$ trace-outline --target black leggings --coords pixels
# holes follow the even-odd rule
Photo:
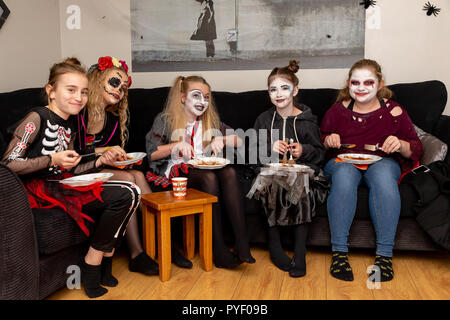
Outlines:
[[[213,252],[215,257],[225,256],[231,254],[225,243],[223,235],[221,211],[220,204],[224,204],[224,208],[231,223],[235,238],[235,249],[239,257],[246,258],[250,256],[250,251],[244,213],[244,205],[240,186],[236,172],[233,167],[228,166],[221,169],[213,170],[207,170],[190,168],[188,175],[188,187],[192,188],[217,196],[220,201],[212,205],[213,241]]]
[[[83,206],[82,212],[92,217],[95,223],[91,238],[91,245],[94,249],[105,252],[110,252],[119,245],[124,234],[129,220],[136,210],[140,202],[140,189],[133,183],[121,181],[109,181],[103,184],[103,190],[101,194],[102,201],[98,200],[93,201]]]

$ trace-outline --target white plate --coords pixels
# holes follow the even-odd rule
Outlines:
[[[85,186],[87,186],[98,182],[101,181],[105,182],[106,181],[114,175],[113,173],[96,173],[92,174],[88,174],[76,176],[69,178],[61,180],[60,183],[63,184],[74,187]]]
[[[230,160],[224,158],[214,157],[201,157],[203,158],[193,159],[187,162],[196,168],[203,169],[219,169],[224,167],[229,164],[230,164]],[[215,164],[208,164],[210,163],[214,163],[215,161]]]
[[[288,166],[283,166],[282,163],[267,163],[269,164],[265,164],[269,167],[276,170],[285,170],[300,171],[313,170],[308,166],[307,165],[293,164],[292,166],[286,165]]]
[[[344,161],[349,163],[356,164],[361,164],[363,165],[368,164],[372,164],[382,159],[382,157],[375,155],[356,153],[345,153],[343,154],[339,154],[338,157],[339,158]],[[360,159],[350,159],[347,157],[356,158],[364,158],[364,160]]]
[[[116,166],[128,165],[136,163],[140,161],[147,156],[147,154],[142,152],[138,152],[134,153],[127,153],[127,156],[132,158],[131,159],[122,161],[117,161],[113,163]]]

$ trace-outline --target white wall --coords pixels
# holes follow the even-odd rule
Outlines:
[[[124,59],[131,65],[130,0],[5,0],[12,12],[9,18],[0,32],[0,64],[2,72],[0,76],[0,92],[34,86],[41,86],[51,63],[63,57],[75,55],[88,66],[94,63],[99,56],[111,55]],[[381,17],[380,29],[366,29],[365,43],[366,51],[365,57],[377,60],[382,66],[388,84],[404,82],[417,82],[435,79],[443,81],[450,93],[450,44],[448,40],[450,32],[450,0],[432,0],[434,4],[442,9],[437,17],[427,15],[422,10],[425,0],[378,0],[376,3],[380,11]],[[266,80],[270,70],[259,70],[255,71],[217,71],[200,73],[211,83],[213,90],[230,91],[235,92],[266,88]],[[340,88],[346,80],[347,69],[300,70],[299,75],[302,88]],[[163,86],[170,86],[177,75],[184,75],[192,73],[167,72],[163,73],[133,73],[133,88],[149,88]],[[68,30],[65,25],[68,15],[66,11],[67,7],[75,3],[81,7],[81,30]],[[54,8],[59,3],[60,18],[55,17]],[[56,40],[55,32],[60,29],[61,38]],[[450,115],[450,102],[448,102],[445,114]],[[25,67],[16,67],[22,59]],[[5,54],[4,43],[9,47]],[[56,20],[61,19],[58,27]]]
[[[33,87],[41,87],[45,85],[51,65],[61,58],[61,49],[59,15],[59,0],[3,0],[11,12],[0,31],[0,92],[4,92],[19,89]]]

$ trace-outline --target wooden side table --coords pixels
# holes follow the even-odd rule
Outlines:
[[[159,271],[160,281],[166,281],[170,279],[171,267],[171,227],[170,220],[172,217],[183,216],[183,238],[185,253],[188,259],[194,258],[195,242],[195,218],[194,214],[199,214],[199,251],[204,271],[212,271],[212,203],[217,202],[217,197],[191,188],[187,190],[186,200],[176,200],[173,196],[171,191],[158,192],[142,195],[141,199],[143,206],[143,220],[144,248],[150,257],[155,259],[155,216],[157,220],[158,254]]]

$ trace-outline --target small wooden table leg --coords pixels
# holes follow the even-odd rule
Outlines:
[[[193,215],[188,215],[183,217],[183,236],[184,252],[187,259],[191,260],[194,258],[195,252],[195,216]]]
[[[158,249],[159,271],[160,281],[166,281],[170,279],[171,269],[171,238],[170,215],[170,211],[161,211],[157,216],[158,238]]]
[[[207,204],[203,206],[204,208],[203,213],[200,213],[199,218],[199,243],[200,241],[199,248],[199,252],[202,262],[202,266],[205,271],[209,271],[213,269],[212,260],[212,204]]]
[[[147,206],[148,205],[143,204],[142,207],[143,227],[144,249],[147,254],[153,259],[154,259],[156,255],[155,234],[155,217],[151,211]]]

